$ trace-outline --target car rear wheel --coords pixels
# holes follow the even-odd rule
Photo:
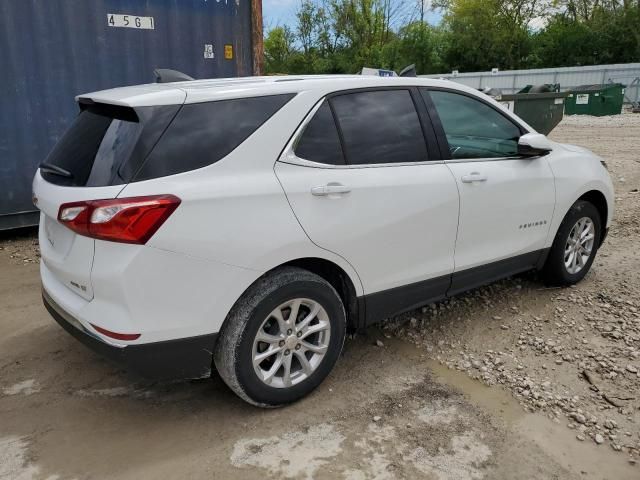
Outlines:
[[[543,269],[543,275],[547,284],[560,286],[574,284],[582,280],[589,270],[594,260],[600,243],[602,229],[600,216],[596,206],[586,201],[577,201],[571,208],[561,223]]]
[[[275,271],[260,279],[246,291],[233,308],[221,330],[214,356],[215,365],[221,377],[234,392],[249,403],[264,407],[274,407],[293,402],[308,394],[321,383],[330,372],[338,359],[344,342],[346,329],[346,317],[342,301],[333,287],[321,277],[300,268],[286,267]]]

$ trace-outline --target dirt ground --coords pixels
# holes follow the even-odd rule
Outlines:
[[[347,341],[343,357],[329,379],[312,396],[287,408],[259,411],[236,398],[218,378],[206,381],[154,384],[130,377],[86,349],[54,323],[41,305],[38,272],[38,249],[33,230],[0,236],[0,479],[57,479],[224,478],[247,479],[282,478],[353,480],[419,478],[442,480],[475,479],[640,479],[640,251],[640,154],[640,114],[613,118],[568,117],[550,136],[556,140],[586,146],[606,158],[617,190],[615,223],[588,277],[573,289],[546,289],[534,274],[522,275],[445,302],[403,315]]]

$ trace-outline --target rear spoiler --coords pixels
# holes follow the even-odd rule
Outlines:
[[[178,86],[172,86],[171,82],[191,81],[193,78],[183,73],[172,70],[162,69],[154,70],[155,79],[158,83],[127,86],[87,93],[76,96],[76,101],[80,104],[80,108],[84,110],[95,104],[107,105],[112,108],[120,106],[125,108],[121,111],[125,112],[132,107],[136,108],[142,106],[182,105],[187,97],[186,91]],[[113,117],[132,120],[130,113],[120,118],[116,112]],[[168,85],[159,85],[166,82]],[[117,108],[112,111],[117,112]]]
[[[81,111],[88,111],[95,114],[112,118],[125,121],[139,123],[139,118],[134,108],[120,105],[96,102],[92,99],[87,97],[78,97],[78,103]]]

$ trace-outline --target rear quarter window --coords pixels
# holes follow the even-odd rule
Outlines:
[[[287,94],[218,101],[184,105],[180,110],[136,175],[133,181],[139,181],[171,175],[201,168],[212,164],[224,158],[243,142],[292,98],[295,94]]]
[[[341,143],[337,129],[331,109],[326,99],[305,128],[295,147],[295,154],[299,157],[308,160],[320,163],[336,165],[341,165],[345,164]]]

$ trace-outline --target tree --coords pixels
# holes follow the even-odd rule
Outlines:
[[[447,46],[444,59],[451,69],[468,70],[466,71],[486,70],[500,65],[503,56],[497,50],[498,41],[497,34],[498,25],[497,18],[497,1],[491,0],[487,1],[481,0],[456,0],[449,3],[443,21]]]
[[[399,70],[411,64],[415,64],[417,72],[424,73],[436,73],[441,72],[444,66],[440,57],[440,45],[442,41],[442,35],[439,30],[421,21],[414,21],[400,28],[397,41],[395,43],[397,46],[394,52],[396,56],[389,59],[390,68]]]
[[[296,39],[302,48],[302,57],[300,66],[307,73],[320,73],[335,71],[333,56],[338,39],[334,31],[329,15],[330,5],[327,0],[320,1],[302,0],[296,12]]]
[[[440,0],[434,5],[445,9],[444,25],[449,35],[447,52],[445,58],[452,67],[465,70],[488,70],[494,67],[506,69],[522,68],[527,64],[531,49],[531,38],[530,23],[542,14],[545,3],[541,0]]]
[[[444,11],[442,25],[432,26],[423,21],[425,2],[421,0],[299,0],[294,28],[277,27],[268,31],[265,40],[265,60],[267,73],[355,73],[365,66],[398,70],[414,62],[419,73],[439,73],[456,69],[464,71],[487,71],[494,67],[508,69],[632,62],[640,59],[640,0],[434,0],[431,5]]]
[[[640,1],[607,1],[587,0],[579,1],[570,0],[555,3],[559,10],[551,16],[545,29],[538,33],[535,40],[536,62],[537,66],[566,66],[634,62],[640,58],[640,32],[637,26],[640,22]]]
[[[288,73],[292,57],[295,53],[294,42],[295,41],[293,33],[288,26],[278,26],[269,30],[264,41],[265,61],[265,70],[267,74],[280,73]]]
[[[336,36],[340,39],[340,66],[344,71],[351,72],[359,70],[364,66],[377,66],[384,67],[383,51],[384,47],[393,37],[390,26],[391,19],[394,12],[391,5],[391,0],[331,0],[331,13],[334,19],[334,27]]]
[[[537,33],[534,40],[534,51],[535,61],[532,66],[545,67],[556,67],[570,65],[591,65],[597,62],[597,51],[594,51],[594,32],[584,23],[574,21],[561,15],[557,15],[550,19],[545,29]]]

